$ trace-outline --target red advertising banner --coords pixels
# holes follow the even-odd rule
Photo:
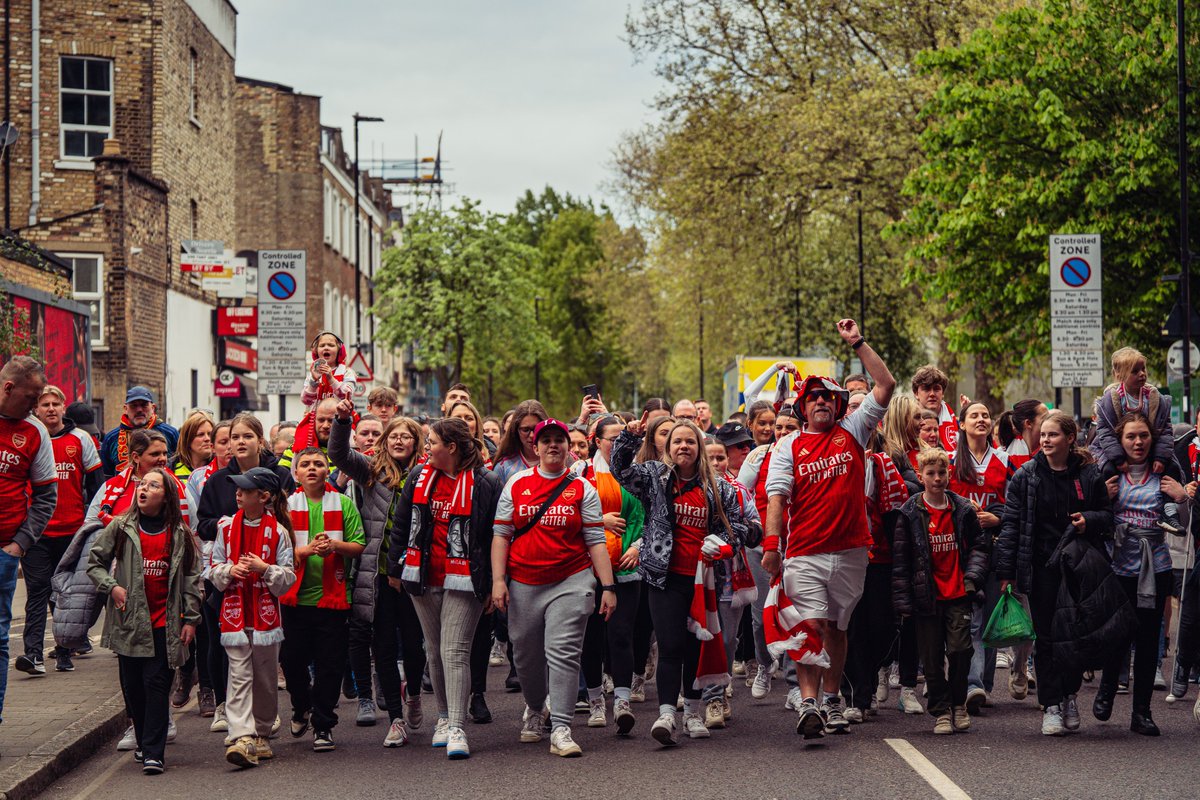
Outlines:
[[[44,365],[48,384],[59,387],[67,397],[68,403],[87,399],[90,374],[88,321],[86,316],[20,296],[10,295],[19,317],[16,323],[16,333],[23,346],[18,347],[16,354],[33,356]]]
[[[258,354],[254,348],[228,339],[220,339],[221,366],[245,372],[253,372],[257,370]]]
[[[258,308],[253,306],[243,307],[222,307],[216,309],[217,319],[217,336],[256,336],[258,332]]]

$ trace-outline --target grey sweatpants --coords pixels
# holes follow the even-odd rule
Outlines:
[[[556,584],[530,585],[511,580],[509,584],[508,624],[514,664],[526,705],[538,714],[549,695],[553,727],[570,726],[578,693],[582,646],[588,617],[595,611],[596,580],[591,570],[585,569]]]
[[[465,721],[471,678],[469,659],[473,638],[482,613],[482,603],[470,592],[447,590],[431,587],[421,596],[413,596],[412,600],[424,634],[426,654],[439,717],[448,718],[450,727],[462,727]],[[420,677],[409,676],[410,681]]]

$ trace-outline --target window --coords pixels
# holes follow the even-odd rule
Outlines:
[[[198,83],[197,79],[198,69],[198,59],[197,52],[193,49],[189,49],[189,118],[193,121],[198,121]]]
[[[75,57],[61,57],[60,62],[60,145],[62,158],[90,159],[103,154],[103,139],[112,137],[112,62],[106,59]]]
[[[90,307],[90,339],[93,347],[105,347],[105,315],[103,261],[101,255],[70,255],[60,254],[62,258],[72,266],[72,287],[74,299]]]

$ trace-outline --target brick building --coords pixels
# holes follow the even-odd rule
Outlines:
[[[236,10],[227,0],[14,0],[9,4],[10,56],[6,69],[6,102],[22,135],[11,149],[3,189],[5,224],[71,265],[73,296],[92,308],[93,398],[104,426],[117,424],[127,384],[144,383],[158,395],[160,414],[177,423],[191,406],[213,407],[214,348],[210,317],[215,298],[201,289],[199,279],[178,269],[183,239],[234,240],[235,163],[228,156],[234,137]]]
[[[320,97],[300,93],[283,84],[238,77],[235,102],[237,131],[236,250],[250,257],[259,249],[304,249],[307,253],[307,341],[323,329],[334,330],[351,349],[359,340],[359,323],[363,342],[374,342],[375,318],[368,313],[373,297],[371,279],[381,263],[381,249],[389,244],[391,197],[381,180],[362,173],[359,203],[360,234],[359,313],[355,314],[354,190],[351,154],[346,153],[340,129],[320,125]],[[401,355],[378,349],[364,354],[377,379],[366,388],[379,385],[400,386]],[[287,396],[283,416],[299,417],[299,396]],[[271,396],[270,419],[280,419],[277,397]]]

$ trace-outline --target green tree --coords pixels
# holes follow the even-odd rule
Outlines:
[[[1169,308],[1175,288],[1158,280],[1167,272],[1178,272],[1178,192],[1175,144],[1177,118],[1174,4],[1152,0],[1047,0],[1041,8],[1021,8],[1001,15],[961,45],[925,53],[919,63],[940,85],[920,115],[929,124],[920,141],[925,160],[907,179],[912,206],[890,232],[907,245],[907,277],[930,300],[946,306],[951,320],[945,330],[951,349],[979,356],[1003,376],[1050,350],[1048,235],[1099,232],[1103,238],[1106,340],[1110,343],[1157,347],[1159,327]],[[1200,5],[1188,3],[1189,63],[1200,66]],[[1193,160],[1200,154],[1200,111],[1193,104],[1188,126]]]
[[[541,328],[548,345],[541,359],[542,402],[556,414],[575,416],[582,394],[582,385],[598,383],[606,398],[615,403],[619,398],[628,358],[621,321],[610,313],[610,306],[596,285],[610,274],[603,240],[614,223],[607,209],[596,210],[590,200],[579,199],[547,187],[538,196],[528,191],[518,201],[509,223],[517,239],[538,250],[540,269],[537,278]],[[531,381],[528,396],[533,397]]]
[[[663,122],[625,139],[618,152],[618,185],[634,208],[648,243],[648,261],[671,310],[668,325],[672,357],[667,371],[671,392],[692,393],[699,387],[699,315],[704,312],[704,391],[712,395],[717,373],[737,353],[825,353],[848,360],[831,323],[839,315],[858,315],[857,214],[862,209],[866,259],[867,332],[899,376],[923,357],[932,315],[922,313],[919,292],[900,284],[901,247],[880,238],[881,230],[904,211],[903,179],[919,162],[917,109],[933,92],[933,80],[915,73],[916,53],[957,41],[990,12],[989,5],[975,0],[945,4],[875,0],[805,0],[791,4],[758,0],[647,0],[628,22],[629,39],[638,57],[653,58],[670,87],[658,98]]]
[[[448,212],[431,209],[416,213],[405,227],[401,244],[386,251],[376,280],[380,298],[372,311],[380,318],[379,338],[390,347],[412,346],[417,367],[432,369],[443,388],[467,377],[466,366],[471,364],[479,375],[479,366],[513,358],[531,361],[536,350],[552,351],[553,343],[546,341],[534,324],[533,296],[539,256],[537,250],[518,240],[503,216],[483,212],[476,201],[466,199]]]

